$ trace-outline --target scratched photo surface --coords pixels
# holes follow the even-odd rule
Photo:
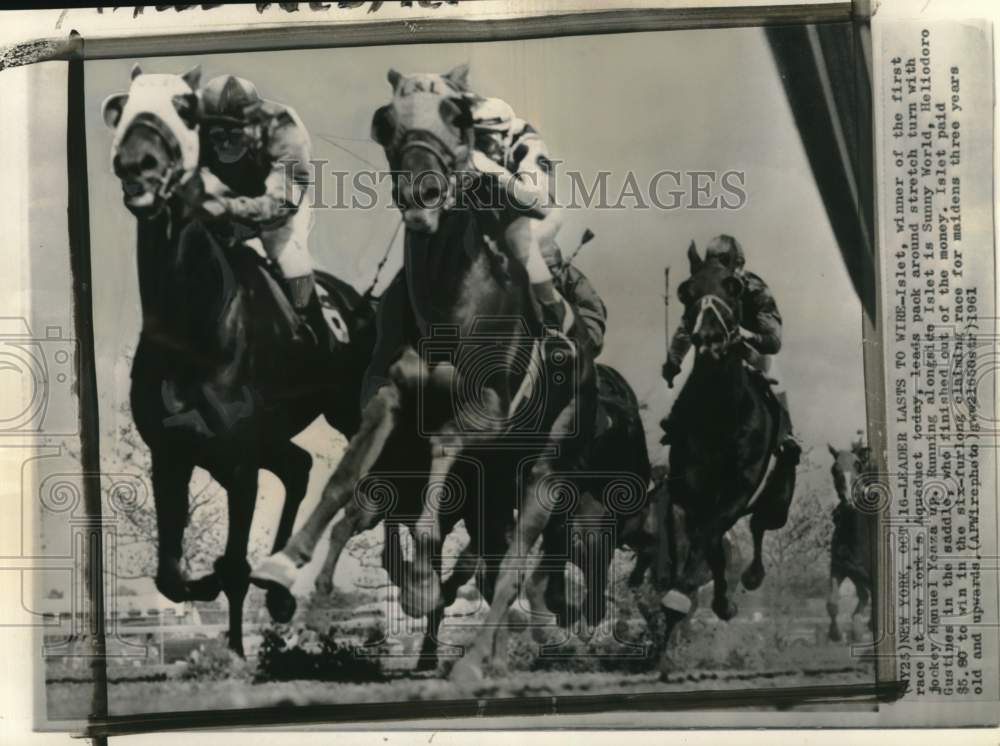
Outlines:
[[[853,509],[851,496],[867,465],[861,303],[834,228],[766,32],[751,28],[507,41],[89,61],[86,65],[86,135],[102,473],[108,521],[108,705],[110,715],[421,700],[678,692],[870,683],[871,555],[865,544],[866,515]],[[73,649],[87,634],[74,626],[74,580],[54,577],[45,592],[47,717],[85,717],[91,698],[90,667]],[[518,170],[549,177],[550,198],[534,213],[514,206]],[[67,512],[50,511],[41,527],[51,547],[70,542]]]

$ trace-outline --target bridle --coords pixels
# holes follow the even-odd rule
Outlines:
[[[155,214],[159,214],[174,195],[177,189],[187,181],[194,173],[183,169],[183,157],[180,145],[175,135],[165,123],[154,114],[144,112],[137,115],[128,125],[130,129],[138,125],[146,127],[159,135],[165,144],[171,161],[164,173],[156,177],[157,185],[155,195],[159,202],[159,207]]]
[[[436,132],[428,126],[404,128],[397,121],[394,133],[389,143],[383,147],[394,174],[400,174],[403,156],[410,150],[423,150],[429,153],[441,164],[447,185],[446,205],[453,205],[458,187],[457,173],[465,166],[469,155],[474,147],[474,132],[471,127],[462,132],[462,138],[457,145],[450,145]]]
[[[739,336],[739,325],[732,307],[716,294],[706,294],[699,299],[698,314],[690,333],[692,336],[698,334],[704,323],[707,314],[712,312],[725,332],[725,341],[728,346]],[[727,323],[725,313],[733,320],[733,324]]]

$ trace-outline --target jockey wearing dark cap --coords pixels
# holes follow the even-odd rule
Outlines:
[[[757,275],[744,269],[745,255],[739,242],[731,236],[721,235],[712,239],[706,248],[706,260],[714,259],[738,276],[743,281],[741,334],[747,361],[771,379],[774,394],[781,410],[776,452],[797,459],[802,449],[793,433],[786,391],[777,373],[774,357],[781,349],[782,319],[773,295],[764,280]],[[682,362],[692,345],[686,325],[682,322],[674,333],[662,374],[670,387],[680,370]],[[660,422],[664,432],[662,443],[674,442],[674,420],[669,416]]]
[[[201,109],[202,163],[214,178],[205,177],[203,209],[218,218],[227,218],[250,234],[259,236],[265,252],[278,266],[286,283],[289,299],[302,320],[302,332],[311,337],[306,320],[307,314],[320,310],[314,290],[313,264],[308,249],[308,237],[312,222],[308,194],[312,181],[310,170],[310,138],[295,110],[285,105],[262,99],[252,82],[230,75],[223,75],[210,80],[201,91]]]

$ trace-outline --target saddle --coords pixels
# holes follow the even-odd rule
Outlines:
[[[319,313],[308,313],[307,322],[318,340],[331,340],[331,343],[350,344],[352,336],[351,331],[341,312],[341,308],[353,313],[355,304],[351,304],[351,300],[345,293],[337,292],[339,281],[323,272],[315,271],[316,281],[314,286],[317,299]],[[245,246],[255,254],[256,266],[279,312],[288,335],[291,339],[299,336],[300,319],[287,294],[284,281],[277,265],[264,254],[262,247],[255,246],[256,242],[248,242]]]
[[[777,383],[776,379],[770,377],[763,371],[744,360],[744,364],[749,371],[751,384],[755,386],[763,397],[776,423],[769,445],[769,449],[773,454],[781,438],[782,408],[773,389],[773,385]]]

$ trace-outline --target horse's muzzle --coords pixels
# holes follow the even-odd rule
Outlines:
[[[440,211],[437,209],[415,208],[408,208],[403,210],[403,219],[407,229],[408,230],[424,234],[432,234],[436,232],[438,228],[440,219]]]

